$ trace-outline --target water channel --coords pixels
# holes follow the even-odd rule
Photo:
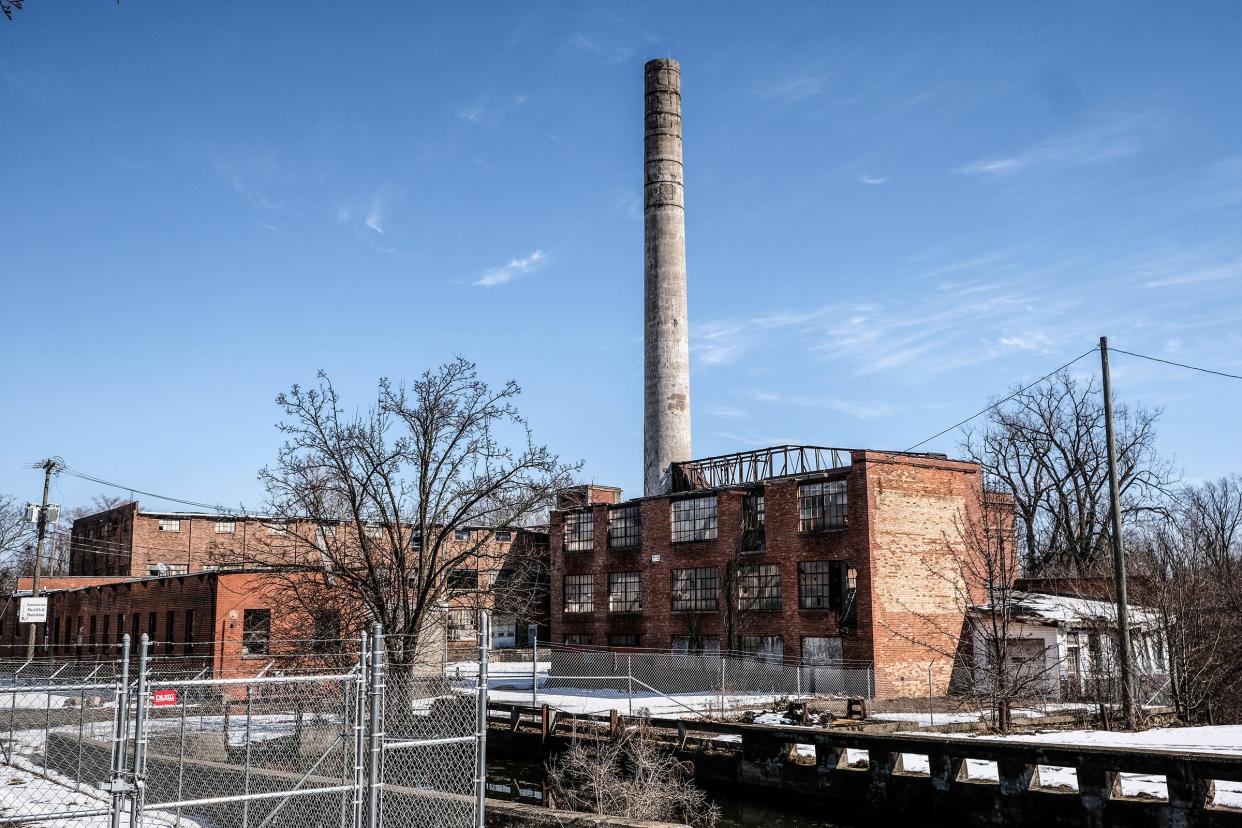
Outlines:
[[[721,818],[717,828],[845,828],[852,828],[849,824],[825,819],[805,811],[792,810],[787,806],[783,807],[773,798],[760,793],[741,793],[716,789],[708,791],[710,798],[721,808]],[[542,805],[545,773],[543,764],[523,761],[488,759],[488,797]]]

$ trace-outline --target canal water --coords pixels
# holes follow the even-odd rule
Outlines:
[[[805,811],[796,811],[780,805],[775,798],[752,792],[743,795],[721,790],[710,790],[709,797],[721,808],[721,818],[717,828],[846,828],[852,828],[848,823],[830,820]],[[538,763],[488,759],[488,797],[508,799],[542,806],[542,787],[544,779],[544,766]]]

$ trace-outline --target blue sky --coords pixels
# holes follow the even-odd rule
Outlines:
[[[1242,4],[714,4],[708,14],[693,4],[506,4],[126,3],[31,3],[0,29],[0,279],[3,283],[0,491],[35,498],[40,479],[26,464],[53,453],[86,473],[195,500],[257,504],[256,470],[275,456],[276,392],[325,368],[351,400],[365,405],[379,376],[407,377],[462,353],[491,380],[518,379],[536,436],[567,458],[585,460],[586,477],[637,493],[641,484],[641,64],[669,55],[682,61],[695,454],[706,455],[780,442],[903,449],[983,407],[990,398],[1087,350],[1104,333],[1115,346],[1237,373],[1242,369],[1242,51]],[[1242,384],[1117,357],[1113,375],[1119,399],[1165,408],[1160,443],[1190,480],[1242,470],[1235,432]],[[53,495],[68,504],[84,501],[100,487],[63,477]],[[954,452],[952,434],[927,447]]]

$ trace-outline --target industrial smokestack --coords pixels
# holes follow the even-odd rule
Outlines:
[[[644,207],[645,245],[644,289],[645,311],[644,495],[666,494],[671,483],[670,464],[691,459],[691,441],[685,247],[680,66],[674,59],[659,59],[645,63]]]

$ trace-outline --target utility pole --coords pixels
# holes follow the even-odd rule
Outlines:
[[[48,458],[37,465],[43,468],[45,472],[41,505],[37,523],[38,531],[32,586],[32,597],[37,599],[40,595],[40,580],[43,550],[47,527],[48,503],[51,477],[59,466],[58,461]],[[33,659],[36,645],[36,636],[38,625],[32,622],[29,626],[28,645],[26,658],[28,662]]]
[[[1136,708],[1135,691],[1128,611],[1127,583],[1121,517],[1119,483],[1117,464],[1107,337],[1102,335],[1099,346],[1100,350],[1105,416],[1114,569],[1118,627],[1118,643],[1120,660],[1123,716],[1126,729],[1133,730],[1136,725]]]

